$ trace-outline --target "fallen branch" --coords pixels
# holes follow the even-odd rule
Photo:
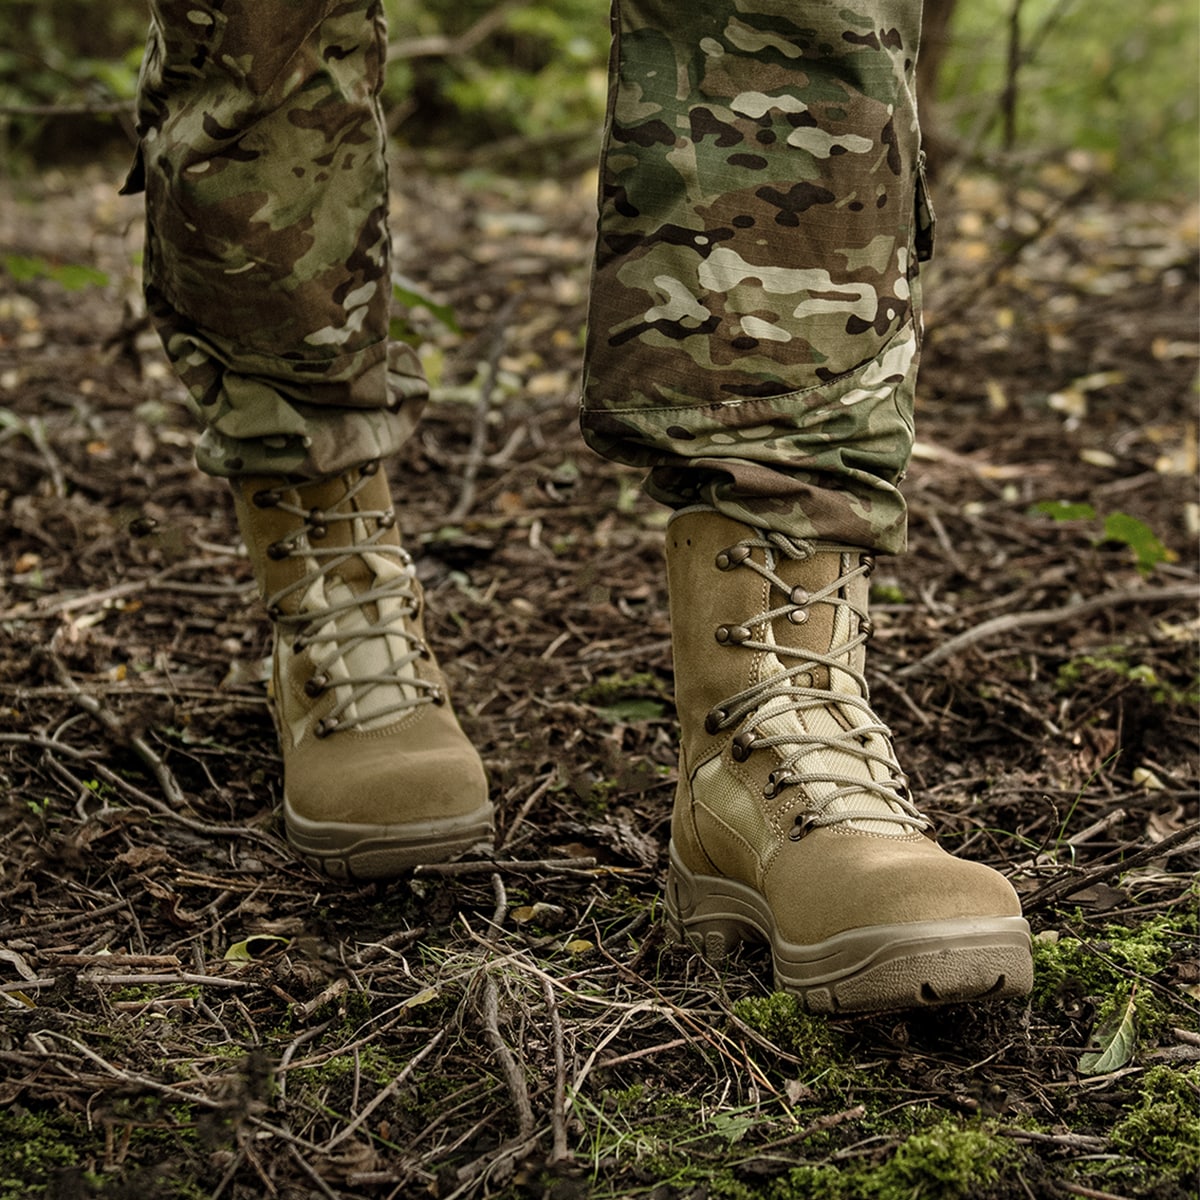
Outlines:
[[[1082,890],[1161,857],[1195,848],[1191,843],[1200,836],[1200,822],[1196,822],[1165,838],[1161,841],[1127,856],[1118,861],[1078,876],[1053,881],[1023,900],[1023,907],[1027,912],[1060,899],[1065,899]]]
[[[361,1127],[374,1111],[404,1083],[424,1058],[428,1056],[443,1038],[445,1029],[437,1031],[427,1044],[415,1055],[409,1061],[397,1076],[385,1087],[359,1112],[358,1116],[321,1147],[321,1152],[327,1154]]]
[[[915,662],[892,674],[897,678],[911,678],[925,673],[934,665],[954,656],[975,643],[1003,634],[1034,627],[1067,623],[1098,611],[1133,604],[1160,604],[1186,600],[1194,601],[1197,594],[1195,586],[1179,586],[1109,592],[1058,608],[1003,615],[984,622],[950,639]]]
[[[1085,1152],[1103,1151],[1108,1145],[1107,1139],[1091,1135],[1071,1134],[1048,1134],[1017,1128],[1003,1128],[996,1131],[1002,1136],[1015,1140],[1023,1141]]]
[[[61,684],[67,689],[73,702],[92,717],[121,742],[127,744],[149,769],[159,784],[168,802],[175,807],[173,811],[187,809],[187,799],[170,769],[144,738],[127,730],[113,713],[93,697],[86,694],[75,681],[61,659],[51,651],[41,650],[40,655],[48,661]]]
[[[459,876],[500,872],[525,873],[544,872],[592,876],[596,873],[597,861],[594,857],[562,860],[526,860],[462,862],[437,864],[433,863],[420,865],[414,868],[414,876],[420,877],[433,875],[448,876]]]
[[[489,973],[485,977],[482,1015],[484,1030],[500,1064],[510,1096],[515,1107],[518,1121],[518,1137],[524,1141],[532,1136],[534,1125],[534,1117],[525,1077],[512,1052],[499,1030],[498,1017],[498,989],[493,975]]]
[[[507,0],[488,12],[464,32],[456,36],[437,35],[394,42],[388,45],[388,59],[393,60],[411,60],[427,57],[454,58],[466,54],[502,25],[512,11],[524,6],[529,0]]]
[[[567,1142],[566,1119],[566,1072],[564,1042],[562,1022],[553,988],[547,980],[542,979],[543,993],[550,1022],[555,1065],[555,1078],[551,1111],[552,1147],[548,1162],[552,1164],[569,1159],[571,1155]]]
[[[494,320],[491,341],[486,362],[486,372],[474,414],[471,439],[466,462],[462,469],[460,494],[458,500],[445,519],[445,524],[454,525],[462,521],[470,512],[475,502],[477,477],[485,456],[488,419],[492,410],[492,399],[499,371],[499,362],[507,341],[508,328],[518,299],[512,295],[504,304]]]

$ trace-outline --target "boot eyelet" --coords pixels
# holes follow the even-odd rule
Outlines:
[[[789,622],[795,625],[801,625],[806,623],[809,619],[810,614],[807,608],[799,608],[791,611],[787,614]]]
[[[875,554],[865,553],[860,556],[860,564],[864,569],[866,575],[869,576],[873,573],[876,563],[876,558]]]
[[[731,744],[731,755],[735,761],[744,763],[748,760],[754,748],[754,744],[758,739],[758,734],[752,730],[741,733],[734,738]]]
[[[325,692],[330,682],[329,677],[323,673],[317,673],[310,677],[304,684],[304,692],[311,698],[317,698]]]
[[[815,827],[813,815],[809,813],[801,813],[796,816],[794,823],[788,834],[789,841],[800,842]]]
[[[443,707],[447,702],[447,698],[445,692],[439,687],[430,688],[429,697],[431,702],[438,707]]]
[[[868,640],[872,638],[875,632],[875,627],[873,622],[868,618],[864,617],[860,623],[860,632],[863,637]]]
[[[268,618],[275,623],[282,618],[284,614],[282,608],[277,605],[269,605],[266,610]]]
[[[314,730],[315,736],[322,739],[329,736],[337,730],[339,726],[338,721],[333,718],[323,718],[317,724]]]
[[[767,781],[762,790],[763,797],[767,799],[772,799],[777,795],[780,789],[780,785],[775,772],[771,772],[768,776]]]
[[[365,476],[373,476],[379,471],[379,460],[369,460],[359,466],[359,474]]]
[[[281,561],[287,559],[291,553],[291,548],[289,544],[281,541],[277,541],[269,544],[266,551],[268,557],[274,561]]]
[[[278,506],[282,499],[282,493],[275,489],[262,489],[254,493],[252,497],[252,501],[255,506],[261,509],[266,509]]]
[[[720,732],[725,722],[728,718],[728,714],[726,710],[720,708],[716,708],[711,710],[706,714],[704,724],[706,732],[710,735],[714,735]]]
[[[380,517],[378,521],[378,527],[381,529],[391,529],[396,523],[396,519],[394,511],[390,510]]]
[[[749,640],[752,635],[751,631],[748,627],[741,625],[722,625],[717,628],[714,635],[717,642],[723,645],[740,645]]]
[[[792,588],[789,594],[789,600],[793,605],[802,606],[807,605],[810,600],[810,592],[801,586],[797,586]]]
[[[751,554],[750,548],[744,545],[738,545],[719,552],[715,559],[715,564],[719,570],[726,571],[732,569],[745,561]]]

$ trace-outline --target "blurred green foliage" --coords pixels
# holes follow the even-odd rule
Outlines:
[[[497,6],[494,0],[386,0],[394,48],[385,97],[394,134],[414,145],[470,149],[512,137],[540,143],[572,134],[594,138],[604,113],[609,30],[605,0],[531,0],[512,4],[499,27],[462,56],[404,58],[404,46],[430,36],[462,37]]]
[[[112,0],[99,6],[90,0],[0,0],[0,155],[8,159],[37,158],[40,151],[60,152],[65,148],[59,132],[60,119],[47,109],[106,109],[132,100],[135,90],[146,21],[144,5],[134,0]],[[74,115],[78,139],[88,142],[95,138],[97,123],[119,133],[119,114],[108,112],[83,121]]]
[[[1187,0],[1150,0],[1132,4],[1125,0],[958,0],[952,26],[952,43],[940,74],[937,99],[940,117],[963,139],[985,150],[1004,144],[999,99],[1007,84],[1010,17],[1018,2],[1022,48],[1031,54],[1017,74],[1014,149],[1023,154],[1047,156],[1068,149],[1086,152],[1120,196],[1145,198],[1196,193],[1198,181],[1196,63],[1200,60],[1200,34],[1195,5]]]
[[[1033,52],[1017,73],[1013,150],[1030,159],[1056,156],[1069,149],[1085,151],[1119,194],[1147,197],[1195,193],[1197,184],[1195,64],[1200,57],[1200,42],[1193,4],[1186,0],[959,0],[938,88],[940,117],[962,144],[985,153],[1004,145],[1003,105],[1011,13],[1019,5],[1023,48]],[[422,149],[490,153],[509,145],[571,154],[593,143],[603,113],[608,32],[606,0],[510,0],[492,30],[463,54],[410,56],[411,51],[429,38],[462,36],[497,7],[495,0],[386,0],[395,48],[385,95],[390,128],[398,140]],[[111,104],[132,97],[146,16],[145,0],[2,0],[0,14],[0,147],[36,158],[54,117],[14,110]],[[545,169],[547,155],[519,149],[505,158]],[[94,140],[94,124],[80,141]]]

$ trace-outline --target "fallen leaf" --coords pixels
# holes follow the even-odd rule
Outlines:
[[[231,962],[245,962],[256,961],[288,944],[289,939],[275,935],[265,934],[255,934],[240,942],[232,944],[224,954],[224,960]]]
[[[1080,1058],[1078,1068],[1081,1074],[1090,1076],[1108,1074],[1126,1065],[1133,1056],[1136,1040],[1136,987],[1131,992],[1127,1002],[1110,1020],[1097,1027],[1091,1039],[1095,1048],[1083,1053]]]

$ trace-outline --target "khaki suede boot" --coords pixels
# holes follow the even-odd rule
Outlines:
[[[238,521],[275,631],[273,707],[284,763],[284,813],[288,839],[307,863],[337,878],[373,879],[393,876],[416,864],[449,860],[492,834],[492,809],[481,759],[463,733],[448,702],[444,681],[423,634],[423,596],[409,555],[400,545],[387,480],[375,462],[341,475],[301,485],[275,477],[247,477],[233,480]]]
[[[954,859],[928,837],[929,823],[913,805],[885,728],[870,708],[863,671],[870,556],[859,549],[808,542],[749,527],[707,509],[687,509],[667,526],[667,554],[681,751],[666,900],[668,922],[676,934],[710,957],[720,957],[748,938],[771,946],[777,987],[799,995],[812,1012],[883,1010],[1026,993],[1032,985],[1031,939],[1014,890],[1000,874],[982,864]]]

